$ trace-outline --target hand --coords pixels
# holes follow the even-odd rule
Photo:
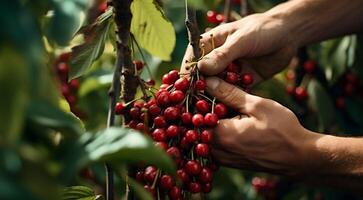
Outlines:
[[[204,75],[215,75],[224,70],[227,65],[234,61],[242,67],[242,73],[247,72],[253,73],[255,81],[257,82],[270,77],[287,66],[297,49],[297,45],[289,32],[289,26],[282,21],[275,17],[270,16],[267,14],[254,14],[237,21],[230,23],[221,25],[207,32],[202,35],[201,43],[206,55],[198,62],[198,66]],[[191,46],[189,46],[183,59],[182,72],[186,72],[186,60],[190,61],[193,55]],[[213,37],[215,48],[214,50],[212,46],[212,40],[211,33]]]
[[[272,100],[266,99],[249,94],[215,77],[206,78],[207,86],[207,92],[229,106],[240,112],[244,116],[220,120],[218,125],[214,130],[214,143],[212,147],[212,153],[215,159],[223,165],[232,167],[294,176],[299,174],[303,174],[303,171],[311,169],[309,159],[314,148],[314,142],[318,135],[303,128],[292,111]]]

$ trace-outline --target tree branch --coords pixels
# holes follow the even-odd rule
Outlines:
[[[230,21],[231,9],[231,0],[225,0],[224,13],[224,21],[222,22],[227,23]]]
[[[248,15],[248,3],[247,1],[249,0],[241,0],[241,4],[240,13],[241,17],[244,17]]]
[[[196,13],[195,9],[188,6],[187,0],[185,0],[186,4],[186,18],[185,23],[188,31],[189,41],[190,44],[193,48],[193,52],[194,56],[193,61],[195,61],[200,58],[201,55],[200,50],[200,33],[197,22],[196,17]]]

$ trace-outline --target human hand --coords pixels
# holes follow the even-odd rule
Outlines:
[[[289,26],[276,17],[271,16],[267,14],[254,14],[237,21],[230,23],[221,25],[203,34],[200,42],[203,47],[205,55],[198,63],[198,67],[203,74],[208,75],[215,75],[224,70],[227,65],[233,62],[241,66],[242,73],[248,72],[253,74],[255,82],[267,79],[287,66],[297,49],[297,45],[292,37],[289,33]],[[184,57],[181,71],[184,73],[187,72],[186,67],[187,65],[186,60],[191,61],[193,53],[191,46],[189,45]],[[213,42],[216,47],[213,49]]]
[[[214,157],[220,164],[232,167],[257,171],[261,171],[294,176],[300,174],[309,169],[312,162],[309,159],[314,148],[314,140],[318,135],[305,129],[304,129],[292,111],[272,100],[266,99],[246,93],[238,88],[215,77],[206,78],[208,93],[232,108],[236,109],[243,116],[238,116],[233,118],[220,120],[218,125],[214,130],[214,143],[212,147],[212,153]]]

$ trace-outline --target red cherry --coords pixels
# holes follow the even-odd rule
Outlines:
[[[286,91],[288,95],[294,95],[295,93],[295,87],[291,85],[287,85],[286,87]]]
[[[208,145],[203,143],[200,143],[196,145],[195,148],[195,152],[197,156],[202,157],[208,157],[210,154],[209,147]]]
[[[204,117],[204,122],[207,126],[214,127],[216,126],[218,122],[218,118],[217,114],[213,113],[207,113]]]
[[[266,185],[266,181],[267,182],[265,178],[255,177],[252,180],[252,185],[257,192],[260,193],[263,191]]]
[[[357,75],[351,72],[349,72],[345,75],[345,79],[348,83],[355,84],[358,82],[358,78]]]
[[[171,200],[176,200],[181,198],[182,197],[182,193],[180,188],[176,186],[173,186],[169,191],[169,196]]]
[[[179,78],[174,84],[175,89],[177,90],[186,91],[189,87],[189,82],[186,78],[182,77],[183,78]]]
[[[155,80],[151,79],[150,78],[147,82],[146,80],[146,84],[150,86],[154,86],[155,84]]]
[[[167,124],[165,118],[162,116],[157,116],[159,117],[155,117],[154,120],[154,125],[159,128],[167,127],[166,126]]]
[[[301,87],[297,87],[296,89],[295,87],[295,97],[297,100],[302,101],[306,100],[308,98],[308,94],[305,88]]]
[[[186,163],[184,168],[186,172],[190,175],[194,175],[194,176],[199,174],[201,170],[201,166],[199,162],[195,160],[191,160]]]
[[[346,83],[344,86],[344,93],[348,95],[352,95],[353,94],[355,89],[355,85],[352,83]]]
[[[139,107],[132,107],[129,112],[130,116],[134,119],[139,119],[140,117],[141,112]]]
[[[73,95],[69,95],[65,97],[68,102],[71,106],[75,105],[77,101],[77,98]]]
[[[171,92],[169,96],[170,101],[174,103],[179,103],[183,101],[185,96],[183,92],[180,90],[176,90],[172,92]]]
[[[60,54],[58,60],[58,62],[68,62],[70,60],[72,53],[73,52],[67,52]]]
[[[144,189],[151,193],[151,195],[155,197],[157,193],[156,194],[156,189],[151,187],[152,186],[146,185],[144,185]]]
[[[152,134],[153,139],[158,142],[163,142],[167,141],[166,133],[165,133],[164,129],[155,129]]]
[[[143,122],[142,124],[141,122],[136,125],[136,130],[138,130],[142,132],[145,130],[145,126]]]
[[[207,130],[203,130],[200,136],[202,142],[207,144],[211,143],[213,136],[211,132],[212,131]]]
[[[162,175],[160,179],[159,185],[161,186],[159,187],[165,191],[168,191],[170,189],[174,186],[174,182],[171,176],[169,175]]]
[[[201,191],[201,185],[198,183],[196,182],[192,182],[190,183],[188,188],[189,192],[194,193],[200,193]]]
[[[69,68],[67,63],[63,62],[59,62],[61,63],[58,63],[57,68],[58,73],[63,75],[67,75],[68,73]]]
[[[172,84],[169,78],[168,74],[164,74],[162,78],[162,83],[164,84],[168,84],[168,85]]]
[[[141,109],[142,108],[145,106],[145,102],[143,101],[135,101],[133,104],[134,107],[137,107]]]
[[[131,120],[128,125],[130,128],[136,129],[136,127],[138,123],[138,121],[136,120]]]
[[[227,66],[225,70],[228,72],[232,72],[237,73],[239,72],[238,65],[234,63],[231,63],[228,65]]]
[[[191,122],[192,118],[192,114],[189,112],[184,112],[186,113],[182,113],[181,118],[182,123],[186,125],[189,125]]]
[[[219,23],[218,22],[217,18],[216,20],[217,12],[215,11],[209,10],[207,13],[207,21],[213,24]]]
[[[242,74],[241,77],[241,83],[245,86],[251,85],[252,84],[254,80],[252,74],[248,73],[244,73],[246,74]]]
[[[179,163],[182,156],[180,150],[176,147],[169,147],[171,148],[167,149],[167,151],[166,151],[169,156],[178,163],[178,161]]]
[[[192,118],[192,122],[194,126],[199,127],[203,125],[204,124],[204,120],[203,115],[199,114],[195,114]]]
[[[185,138],[188,143],[193,143],[197,141],[198,139],[198,133],[194,130],[188,130],[185,134]]]
[[[134,60],[133,63],[136,68],[138,71],[142,69],[144,67],[144,63],[142,61],[138,60]]]
[[[181,169],[177,170],[177,176],[183,183],[184,184],[188,184],[190,182],[190,178],[189,176],[184,169]]]
[[[195,83],[195,89],[198,90],[205,90],[206,88],[206,84],[205,80],[199,79],[201,80],[197,80]]]
[[[211,183],[207,183],[202,185],[202,190],[204,193],[208,193],[211,192],[212,188],[212,184]]]
[[[144,174],[144,178],[147,183],[153,183],[154,180],[156,176],[157,170],[157,168],[153,166],[149,166],[145,168]]]
[[[155,105],[156,103],[156,99],[152,98],[154,99],[150,99],[147,103],[146,106],[148,109],[151,105]]]
[[[211,169],[204,167],[203,167],[198,177],[200,182],[205,183],[210,183],[212,181],[213,177],[213,173]]]
[[[210,108],[209,109],[209,105],[206,100],[198,100],[195,105],[196,109],[200,112],[203,113],[203,114],[208,112]]]
[[[175,137],[179,135],[180,131],[179,127],[175,125],[171,125],[166,129],[166,133],[169,138],[171,138]]]
[[[102,2],[100,5],[99,3],[98,10],[100,13],[104,13],[106,11],[107,7],[107,2]]]
[[[294,81],[296,76],[295,73],[295,71],[291,69],[287,70],[287,71],[285,75],[286,79],[290,81]]]
[[[72,94],[71,93],[69,86],[66,84],[62,84],[61,88],[61,92],[64,97],[66,97]]]
[[[74,89],[74,91],[79,89],[80,83],[79,85],[79,80],[77,79],[73,79],[69,82],[69,86],[73,91]]]
[[[177,120],[180,116],[180,109],[176,107],[170,107],[166,108],[164,112],[164,116],[167,121],[172,121]]]
[[[161,113],[161,109],[158,105],[154,104],[150,106],[148,110],[148,111],[151,116],[156,116],[160,114]]]
[[[157,103],[162,106],[167,106],[169,103],[170,99],[169,98],[169,94],[170,96],[169,92],[165,91],[161,91],[163,92],[159,93],[159,95],[157,95]]]
[[[187,139],[188,138],[184,137],[180,140],[180,143],[179,144],[182,149],[189,149],[190,145],[190,144]],[[190,138],[190,140],[193,140],[193,138]]]
[[[217,23],[222,23],[224,21],[225,17],[223,14],[217,14],[216,17]]]
[[[144,181],[144,172],[142,171],[140,171],[136,173],[136,179],[139,183],[143,183]]]
[[[237,73],[231,72],[227,72],[226,75],[225,81],[231,84],[236,84],[238,81],[238,77]]]
[[[346,104],[345,98],[343,97],[338,97],[335,102],[335,103],[337,107],[337,108],[342,109],[344,109]]]
[[[160,90],[160,94],[162,91],[168,91],[166,89],[171,85],[167,84],[161,84],[159,88],[160,89],[157,93],[156,96],[158,96]]]
[[[314,72],[316,68],[316,62],[312,60],[308,60],[304,62],[303,67],[306,73],[310,74],[314,73]]]
[[[125,109],[125,105],[123,103],[119,102],[117,102],[115,108],[115,113],[116,115],[120,115],[124,113]]]
[[[214,108],[214,113],[217,114],[218,118],[225,118],[228,112],[228,111],[227,107],[223,104],[221,103],[217,103]]]
[[[159,147],[164,150],[166,151],[168,148],[168,147],[167,143],[163,142],[155,142],[155,146]]]
[[[179,79],[179,72],[177,70],[173,70],[168,73],[168,77],[170,82],[169,84],[171,84],[175,83],[175,81]]]

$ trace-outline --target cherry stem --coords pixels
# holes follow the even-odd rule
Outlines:
[[[147,70],[150,77],[150,79],[154,79],[149,66],[147,62],[146,61],[145,57],[142,50],[139,45],[136,39],[132,33],[131,36],[132,39],[134,43],[135,42],[137,48],[140,53],[140,54],[145,65]]]
[[[195,145],[194,144],[191,150],[191,159],[194,160],[194,149]]]
[[[215,49],[215,43],[213,34],[210,34],[212,46],[212,49]]]
[[[187,94],[186,99],[186,112],[189,112],[189,94]]]
[[[158,169],[156,173],[156,175],[153,181],[151,188],[154,189],[156,185],[157,180],[159,176],[160,170]]]
[[[147,95],[146,88],[145,84],[139,76],[138,75],[138,79],[141,90],[143,94],[143,98],[145,101],[150,97]]]
[[[201,93],[198,93],[199,95],[213,103],[213,100]]]
[[[139,98],[137,98],[133,100],[126,103],[125,102],[125,107],[138,100],[141,100],[143,98],[141,97]]]
[[[214,96],[212,103],[212,113],[214,113],[215,102],[216,98]]]

